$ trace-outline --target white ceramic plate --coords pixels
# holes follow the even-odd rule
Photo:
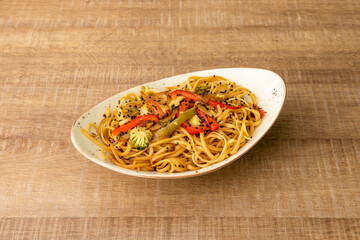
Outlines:
[[[163,173],[144,171],[139,172],[119,167],[115,165],[111,162],[102,160],[100,153],[100,148],[87,139],[80,131],[80,127],[84,127],[91,122],[99,123],[103,117],[106,108],[108,107],[112,110],[116,107],[118,100],[127,93],[135,93],[139,94],[141,86],[138,86],[115,95],[93,107],[82,115],[77,120],[73,125],[71,132],[71,138],[74,145],[79,152],[87,158],[96,163],[102,166],[117,172],[133,176],[151,178],[161,178],[165,179],[176,178],[184,178],[202,175],[219,169],[229,164],[237,159],[251,149],[266,133],[274,123],[279,115],[284,103],[286,95],[286,87],[281,77],[275,73],[268,70],[248,68],[227,68],[223,69],[213,69],[179,75],[144,84],[159,90],[163,91],[166,86],[173,86],[185,81],[191,75],[205,76],[214,75],[219,75],[231,80],[255,93],[258,99],[258,105],[264,109],[266,113],[260,126],[256,127],[252,139],[243,146],[236,154],[231,156],[223,161],[205,168],[194,171],[189,171],[178,173]]]

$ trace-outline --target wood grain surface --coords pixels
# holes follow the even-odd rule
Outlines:
[[[227,1],[223,0],[125,1],[9,1],[0,2],[0,239],[288,239],[360,239],[360,2],[356,0],[301,0],[254,0]],[[283,77],[288,87],[288,97],[279,119],[264,139],[238,161],[216,172],[204,176],[181,180],[152,180],[125,176],[100,167],[81,156],[71,144],[70,131],[73,121],[83,112],[100,101],[128,88],[151,81],[187,72],[221,67],[250,67],[270,69]]]

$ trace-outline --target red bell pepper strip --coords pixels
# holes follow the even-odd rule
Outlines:
[[[153,113],[159,117],[159,119],[161,119],[166,116],[167,113],[164,112],[161,107],[159,103],[155,101],[151,100],[149,101],[147,101],[147,105],[150,109],[152,113]]]
[[[183,90],[176,90],[172,92],[171,91],[170,95],[172,99],[175,99],[177,95],[181,95],[189,99],[196,101],[198,101],[202,99],[201,97],[194,93]]]
[[[187,122],[189,121],[185,121],[181,126],[190,134],[197,134],[202,132],[208,129],[207,128],[206,126],[202,126],[196,127],[192,126]]]
[[[211,131],[213,131],[217,130],[220,126],[213,117],[210,116],[206,114],[202,111],[199,109],[197,109],[197,113],[202,121],[206,123],[209,127]]]
[[[190,101],[188,99],[184,99],[179,107],[179,111],[176,113],[176,117],[180,117],[178,116],[180,115],[185,111],[190,108]]]
[[[265,111],[261,108],[259,107],[255,104],[253,104],[254,108],[259,111],[260,115],[261,118],[265,113]]]
[[[112,133],[115,137],[116,136],[120,133],[125,133],[129,130],[135,127],[141,123],[143,122],[150,121],[159,122],[159,120],[158,116],[148,114],[150,115],[146,115],[138,116],[134,119],[129,122],[118,127],[112,131]]]
[[[265,113],[266,112],[262,109],[258,112],[260,113],[260,117],[264,117],[263,116]]]
[[[209,100],[206,104],[212,106],[216,108],[218,105],[222,108],[233,109],[237,109],[245,107],[243,106],[233,106],[229,105],[219,102],[213,100]]]

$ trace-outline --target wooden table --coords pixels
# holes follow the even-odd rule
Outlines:
[[[0,239],[343,239],[360,239],[360,233],[360,96],[360,2],[356,0],[340,1],[285,0],[265,1],[196,1],[190,0],[168,1],[107,1],[0,1],[0,113]],[[173,75],[194,71],[221,67],[250,67],[270,69],[281,75],[287,84],[288,97],[279,119],[262,141],[241,159],[219,171],[200,177],[181,180],[156,180],[135,178],[116,173],[92,163],[77,152],[70,141],[70,129],[74,120],[84,111],[98,102],[130,87]]]

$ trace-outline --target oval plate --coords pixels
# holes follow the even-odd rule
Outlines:
[[[166,86],[173,86],[185,81],[192,75],[202,76],[217,75],[222,76],[248,89],[256,94],[258,101],[258,105],[262,107],[266,113],[261,124],[255,130],[252,139],[245,144],[238,152],[223,161],[205,168],[194,171],[189,171],[177,173],[159,173],[155,171],[141,171],[139,172],[119,167],[115,165],[110,161],[103,161],[100,152],[100,148],[90,141],[80,132],[80,128],[85,126],[91,122],[99,123],[102,119],[106,109],[108,106],[112,110],[116,107],[118,100],[127,93],[134,93],[139,94],[142,85],[138,86],[117,94],[100,103],[86,112],[76,120],[71,130],[71,139],[76,149],[84,156],[97,164],[114,171],[128,175],[139,177],[163,179],[180,178],[194,177],[215,171],[233,162],[252,148],[267,132],[272,126],[279,115],[284,103],[286,95],[286,88],[284,82],[280,76],[275,73],[268,70],[249,68],[226,68],[224,69],[213,69],[179,75],[143,84],[150,87],[163,91]]]

